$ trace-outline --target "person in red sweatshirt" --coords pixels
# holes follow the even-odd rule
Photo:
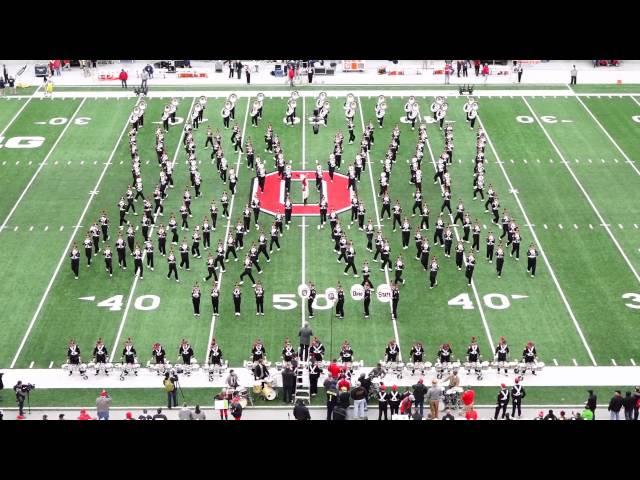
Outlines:
[[[77,418],[77,420],[93,420],[93,418],[87,413],[85,409],[81,409],[83,410],[80,410],[80,414]]]
[[[122,88],[127,88],[127,84],[128,76],[127,72],[123,69],[122,69],[119,75],[119,78],[121,82],[122,86]]]
[[[290,83],[290,86],[292,87],[294,86],[293,79],[294,81],[295,71],[295,67],[291,65],[288,71],[288,75]]]
[[[335,359],[334,358],[328,368],[329,373],[331,374],[333,378],[338,378],[341,372],[341,368],[337,364],[337,360]]]
[[[341,390],[343,386],[347,388],[347,390],[350,390],[351,385],[344,375],[342,375],[337,385],[338,390]]]

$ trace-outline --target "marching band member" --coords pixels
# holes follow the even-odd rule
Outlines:
[[[167,259],[169,270],[167,277],[167,279],[171,279],[171,272],[175,273],[175,276],[176,282],[180,283],[179,282],[178,273],[176,267],[176,258],[173,249],[173,247],[171,247],[169,253],[167,257]]]
[[[475,266],[475,258],[472,251],[471,251],[467,257],[465,263],[466,267],[465,272],[465,278],[466,276],[468,282],[468,286],[472,286],[472,278]]]
[[[108,351],[101,338],[100,337],[97,341],[93,351],[93,357],[96,364],[95,375],[98,375],[100,369],[105,369],[105,375],[108,375],[105,365],[107,360]]]
[[[310,383],[310,393],[312,397],[317,395],[317,390],[318,392],[317,386],[318,380],[323,370],[321,366],[318,362],[315,357],[311,356],[308,367]]]
[[[122,353],[122,357],[124,358],[124,363],[126,367],[123,372],[125,375],[129,375],[129,370],[133,365],[137,363],[136,359],[137,355],[136,349],[133,345],[130,336],[125,343]],[[134,374],[137,375],[137,371],[134,370]]]
[[[515,384],[511,390],[512,408],[512,412],[511,417],[515,419],[516,408],[518,412],[518,418],[521,419],[521,406],[522,400],[526,395],[524,388],[520,383],[520,377],[515,377]]]
[[[498,363],[498,374],[499,372],[501,363],[503,365],[505,376],[508,372],[507,368],[504,368],[506,363],[508,360],[508,356],[510,352],[508,345],[504,336],[501,336],[498,344],[495,349],[495,358]]]
[[[532,278],[535,277],[536,265],[537,260],[538,252],[533,243],[532,243],[529,248],[527,252],[528,261],[527,272],[530,272]],[[514,243],[515,245],[515,240]]]
[[[447,364],[453,361],[453,353],[452,351],[449,343],[444,343],[440,348],[437,355],[438,356],[438,360],[443,364]]]
[[[350,367],[353,360],[353,350],[348,340],[345,340],[341,346],[340,356],[342,363],[346,364],[347,367]]]
[[[536,372],[532,365],[537,361],[537,352],[535,346],[533,342],[529,341],[524,348],[522,357],[524,361],[527,365],[527,368],[530,368],[533,374],[536,375]],[[526,372],[526,368],[524,373]]]
[[[494,418],[497,421],[500,410],[502,410],[502,414],[501,418],[504,419],[506,414],[506,409],[508,405],[509,401],[509,397],[510,393],[505,384],[503,383],[499,392],[497,396],[497,400]]]
[[[266,350],[260,338],[257,338],[254,342],[252,346],[251,352],[252,356],[252,361],[255,362],[266,359]]]
[[[318,337],[314,337],[311,344],[310,349],[310,357],[316,361],[321,362],[323,361],[323,357],[325,353],[325,347],[320,341]]]
[[[199,318],[200,314],[200,303],[201,291],[198,283],[197,281],[192,289],[192,300],[194,311],[194,316]]]
[[[165,357],[166,353],[164,348],[160,343],[156,343],[153,345],[152,352],[152,357],[156,365],[157,364],[164,364],[165,362]]]
[[[467,361],[470,363],[474,363],[479,364],[480,360],[480,348],[477,342],[477,337],[473,336],[467,350]],[[478,377],[481,373],[481,369],[476,366],[475,372]]]
[[[81,361],[80,353],[81,355],[80,349],[76,343],[72,338],[68,346],[67,355],[68,360],[66,361],[72,366],[69,370],[69,376],[71,376],[73,372],[73,369],[78,369]]]
[[[341,282],[338,282],[337,287],[337,293],[336,312],[336,316],[341,319],[344,319],[344,291],[340,283]]]
[[[221,349],[217,343],[215,337],[213,337],[209,349],[209,365],[216,365],[221,366],[222,364],[223,354]]]
[[[264,316],[264,289],[259,280],[255,285],[256,308],[256,316],[260,315]]]
[[[182,358],[183,364],[187,365],[191,365],[191,360],[194,354],[194,352],[188,341],[182,338],[181,344],[179,348],[179,354]]]
[[[498,245],[496,252],[496,269],[498,276],[498,278],[501,278],[503,266],[504,264],[504,252],[505,254],[502,244],[502,242],[499,242]]]
[[[388,344],[385,350],[385,362],[397,362],[398,355],[399,351],[398,345],[396,344],[395,340],[391,340]]]
[[[240,316],[241,314],[241,291],[240,287],[238,283],[237,282],[232,292],[233,300],[234,302],[235,316]]]
[[[219,301],[220,293],[218,281],[214,281],[211,291],[211,296],[213,311],[213,315],[218,315],[219,311]]]
[[[286,363],[290,363],[294,356],[296,352],[288,337],[286,337],[284,343],[282,354],[283,361]]]

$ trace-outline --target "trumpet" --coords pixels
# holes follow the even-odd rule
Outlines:
[[[207,101],[207,98],[205,96],[201,96],[199,99],[199,103],[203,106],[206,105]]]
[[[263,93],[259,93],[258,92],[257,97],[258,102],[262,102],[264,101],[264,97],[265,97]]]

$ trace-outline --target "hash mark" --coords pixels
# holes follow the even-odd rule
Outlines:
[[[30,225],[29,231],[33,231],[34,227],[33,224],[31,227]]]
[[[636,366],[636,364],[634,360],[635,359],[630,359],[631,364],[634,366]]]
[[[575,358],[573,359],[572,360],[575,366],[578,366],[578,364]]]
[[[49,367],[50,368],[52,368],[54,363],[55,362],[51,361]]]
[[[573,225],[575,229],[578,229],[578,226],[579,225],[575,224]]]
[[[80,164],[83,165],[84,163],[84,161],[80,161]]]
[[[20,161],[16,161],[16,165],[19,165]]]
[[[618,159],[616,158],[614,158],[614,162],[617,163],[618,163]]]
[[[35,362],[33,361],[32,361],[29,366],[30,369],[33,368]]]
[[[617,366],[617,365],[614,359],[611,359],[612,364],[615,366]]]
[[[593,225],[591,224],[589,224],[589,228],[593,230]]]
[[[562,224],[558,224],[558,226],[560,229],[564,229],[563,228]]]
[[[618,224],[619,228],[622,229],[623,229],[623,225],[622,224]]]
[[[555,366],[558,366],[558,363],[556,359],[554,357],[553,361]]]
[[[30,161],[29,160],[28,165],[32,165],[32,161]]]
[[[48,231],[48,228],[50,227],[46,226],[45,225],[44,231]]]
[[[547,225],[545,224],[543,224],[544,229],[548,229]]]
[[[19,227],[17,226],[15,226],[14,229],[14,231],[17,231]]]
[[[523,159],[523,161],[526,165],[527,164],[527,160],[525,159]]]
[[[59,231],[63,231],[64,227],[65,226],[61,226],[59,230]]]

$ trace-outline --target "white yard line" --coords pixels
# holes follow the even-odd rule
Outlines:
[[[541,255],[566,308],[582,341],[585,348],[594,366],[597,366],[596,361],[586,340],[579,324],[565,295],[560,285],[553,269],[545,253],[542,245],[533,228],[529,227],[531,233],[536,245],[539,249]],[[493,152],[496,159],[499,160],[499,156],[491,140],[488,132],[479,115],[477,116],[478,122],[485,132],[487,141]],[[527,224],[532,225],[528,217],[521,202],[517,193],[512,193]],[[512,183],[502,163],[498,162],[499,165],[511,191],[515,191]]]
[[[576,98],[580,104],[584,107],[587,112],[595,122],[601,129],[616,148],[623,156],[627,161],[627,162],[634,170],[640,176],[640,171],[634,164],[618,144],[612,137],[596,117],[587,106],[580,98],[576,96]],[[634,97],[630,97],[637,103]]]
[[[2,131],[0,131],[0,137],[2,137],[23,111],[35,96],[42,86],[41,84],[34,92],[31,96],[25,97],[22,98],[27,98],[27,100],[24,104],[12,118]]]
[[[367,161],[371,188],[371,192],[374,202],[374,206],[377,222],[377,226],[381,228],[379,211],[372,171],[373,164],[370,158],[369,151],[367,151]],[[399,360],[402,361],[402,350],[400,347],[400,343],[398,329],[396,320],[392,318],[392,324],[396,343],[398,346],[399,356]],[[365,125],[362,110],[363,106],[360,97],[357,95],[358,103],[358,108],[360,115],[363,132],[365,131]],[[388,268],[385,266],[384,272],[387,285],[391,285],[389,277]],[[392,303],[389,303],[390,310],[392,313]]]
[[[496,345],[493,340],[484,311],[482,302],[477,291],[475,280],[472,279],[471,284],[474,295],[480,314],[481,318],[491,349]],[[427,142],[426,142],[429,152],[434,169],[437,173],[437,166],[428,135],[427,136]],[[460,238],[458,229],[454,228],[455,236],[458,242]],[[463,259],[466,265],[467,254],[463,252]],[[449,215],[450,222],[453,223],[453,217],[451,213]],[[444,192],[444,186],[440,183],[441,192]],[[419,117],[420,123],[422,121],[419,115]]]
[[[640,283],[640,276],[632,264],[608,226],[587,192],[567,162],[564,164],[599,219],[629,267],[639,283]],[[525,97],[521,97],[527,106],[538,124],[554,149],[561,159],[564,160],[562,153],[553,140],[531,106],[527,101]]]
[[[224,247],[225,253],[227,248],[227,244],[226,240],[229,234],[234,203],[236,197],[238,193],[237,193],[231,197],[229,212],[224,240]],[[206,348],[207,353],[205,358],[202,363],[208,362],[209,354],[209,347],[213,338],[215,327],[216,319],[215,315],[212,315],[209,336]],[[246,127],[251,98],[253,98],[250,95],[247,99],[247,103],[244,121],[242,131],[242,140],[245,140]],[[236,166],[236,177],[237,183],[239,178],[241,157],[242,152],[239,151]],[[223,273],[221,270],[218,279],[218,285],[221,290],[222,287],[222,281]],[[236,183],[236,193],[238,188]]]
[[[64,261],[66,260],[75,236],[82,223],[87,212],[96,195],[90,195],[89,199],[77,222],[71,235],[69,241],[62,254],[54,272],[33,316],[28,327],[26,332],[12,361],[10,368],[14,368],[18,358],[30,334],[57,276]],[[98,191],[102,181],[121,141],[129,125],[128,117],[118,139],[100,176],[97,181],[93,191]]]
[[[301,237],[302,247],[302,257],[301,280],[301,284],[306,284],[306,216],[302,215],[302,233]],[[302,170],[305,171],[306,165],[306,100],[303,96],[302,132]],[[301,302],[301,326],[304,327],[305,321],[305,302]]]
[[[139,278],[134,269],[134,279],[131,287],[122,319],[119,326],[116,338],[111,348],[110,362],[112,362],[118,350],[118,346],[132,301],[133,297]],[[180,150],[185,132],[184,125],[182,131],[178,140],[176,150],[172,162],[172,168],[175,168],[176,159]],[[189,118],[190,118],[191,112],[195,103],[195,96],[185,118],[185,125]],[[152,224],[149,230],[149,238],[152,238],[152,236],[155,224]],[[146,251],[143,247],[142,262],[143,262],[146,255]],[[154,223],[157,218],[159,211],[154,214]]]
[[[0,227],[0,231],[2,231],[12,216],[29,189],[33,183],[62,138],[68,129],[73,124],[73,120],[87,99],[83,99],[80,103],[75,111],[50,149],[46,156],[37,169],[13,206],[9,213]]]

